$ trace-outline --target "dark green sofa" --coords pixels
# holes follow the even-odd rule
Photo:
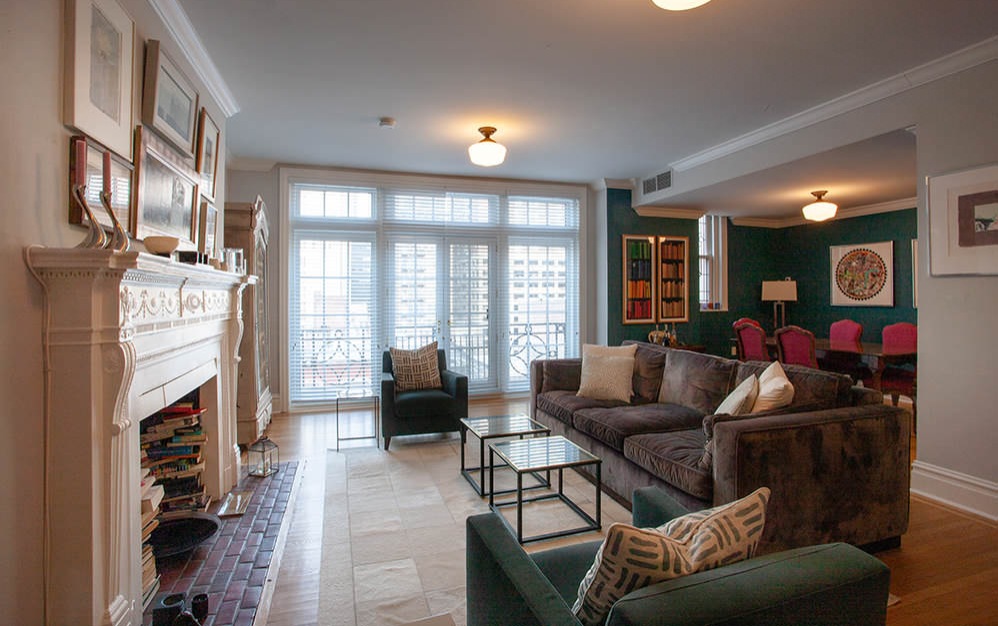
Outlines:
[[[857,548],[843,543],[830,543],[778,552],[639,589],[617,601],[607,619],[606,625],[815,625],[865,626],[885,624],[890,572],[881,561]],[[527,554],[496,513],[489,513],[467,517],[467,626],[553,626],[581,624],[571,612],[579,583],[593,562],[600,542],[588,542]],[[641,527],[657,526],[687,511],[657,487],[635,489],[632,500],[634,525]]]

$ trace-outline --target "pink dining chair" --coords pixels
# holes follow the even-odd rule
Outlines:
[[[818,362],[821,369],[842,373],[850,376],[854,382],[863,381],[865,386],[871,386],[873,372],[863,361],[859,351],[863,328],[862,324],[849,319],[843,319],[832,323],[829,329],[829,349]],[[847,349],[835,350],[836,347],[843,348],[855,346],[856,352],[852,352]]]
[[[779,360],[783,363],[801,365],[817,369],[819,367],[816,357],[814,334],[810,331],[795,325],[789,325],[777,329],[774,333],[776,341]]]
[[[880,381],[880,389],[885,395],[889,395],[894,406],[898,405],[900,395],[904,395],[912,399],[913,429],[915,431],[916,405],[917,371],[916,362],[908,364],[886,366],[881,374]],[[917,325],[905,322],[900,322],[886,326],[882,330],[882,345],[883,353],[887,355],[894,354],[917,353]]]
[[[748,318],[740,318],[733,325],[737,346],[738,359],[743,361],[752,360],[767,361],[771,360],[766,343],[766,334],[759,323]]]
[[[761,323],[751,318],[746,317],[742,317],[733,322],[732,326],[735,327],[740,324],[745,323],[752,324],[761,328],[762,327]]]

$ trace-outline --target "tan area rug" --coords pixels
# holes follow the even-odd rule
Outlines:
[[[455,437],[443,439],[435,437],[394,440],[391,452],[373,448],[356,448],[327,452],[318,623],[323,626],[356,626],[405,624],[437,615],[449,615],[457,626],[465,626],[465,517],[488,510],[487,498],[480,498],[459,472],[460,441]],[[551,501],[532,505],[524,511],[526,535],[577,526],[581,521],[564,505]],[[565,492],[591,514],[594,510],[595,488],[572,471],[565,471]],[[563,544],[600,539],[600,533],[590,532],[569,537],[528,544],[528,550],[541,550]],[[630,513],[604,495],[602,499],[604,528],[614,521],[629,521]],[[468,454],[469,465],[477,464],[477,444]],[[513,477],[506,475],[496,479],[500,487],[510,484]],[[503,509],[507,519],[515,519],[515,506]]]

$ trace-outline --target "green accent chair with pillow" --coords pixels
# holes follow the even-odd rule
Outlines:
[[[863,626],[884,625],[886,620],[890,570],[880,560],[848,544],[834,543],[793,549],[722,565],[630,591],[612,603],[604,623],[609,626],[633,625],[688,626],[708,624],[738,626],[811,625]],[[495,512],[467,517],[466,524],[467,626],[554,626],[586,624],[573,611],[582,582],[594,564],[603,542],[597,541],[564,546],[527,554]],[[662,490],[647,486],[632,493],[633,526],[640,528],[656,528],[689,512]]]
[[[386,452],[393,436],[452,432],[460,431],[460,419],[468,417],[468,376],[448,369],[445,352],[434,342],[417,350],[405,351],[393,349],[384,351],[383,358],[380,405],[381,409],[381,428]],[[426,360],[430,359],[435,377],[431,380],[405,381],[396,374],[404,376],[402,371],[397,372],[392,352],[398,357],[416,364],[407,370],[414,371],[417,379],[427,373]]]

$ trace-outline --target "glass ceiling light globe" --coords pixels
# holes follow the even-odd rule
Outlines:
[[[812,221],[824,221],[833,218],[837,212],[837,205],[833,203],[823,200],[823,196],[828,192],[826,190],[810,192],[815,196],[816,201],[804,206],[802,209],[805,219]]]
[[[468,147],[469,158],[473,164],[484,167],[490,167],[498,165],[504,162],[507,151],[506,147],[498,143],[491,139],[491,135],[496,132],[496,128],[492,127],[482,127],[477,130],[485,136],[482,140]]]
[[[682,11],[692,9],[708,3],[711,0],[652,0],[653,3],[660,8],[672,11]]]

